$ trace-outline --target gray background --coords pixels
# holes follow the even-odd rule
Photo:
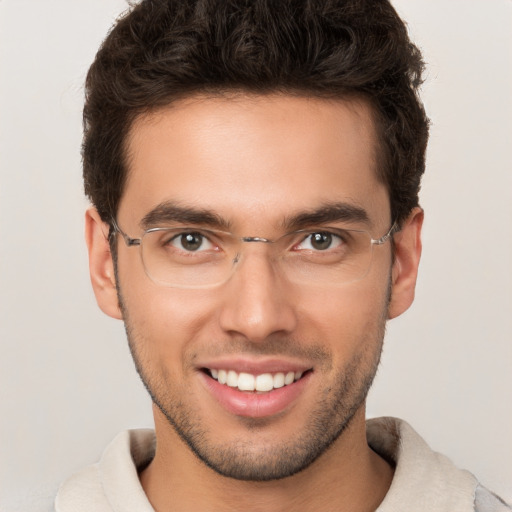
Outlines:
[[[0,510],[5,511],[48,510],[59,482],[74,471],[97,460],[106,444],[122,429],[152,425],[150,402],[136,376],[126,345],[122,324],[102,315],[96,305],[89,284],[83,232],[83,212],[87,205],[82,193],[80,157],[82,85],[88,65],[112,21],[127,5],[123,0],[0,0],[0,475]],[[482,482],[512,502],[512,171],[511,167],[512,123],[512,1],[504,0],[396,0],[397,9],[408,20],[413,39],[422,47],[429,69],[423,95],[433,126],[421,202],[425,209],[424,246],[416,304],[405,315],[389,324],[383,362],[369,400],[369,415],[395,415],[407,419],[433,447],[476,474]]]

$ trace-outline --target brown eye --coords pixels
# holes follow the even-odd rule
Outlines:
[[[312,247],[316,250],[325,250],[330,248],[332,244],[333,239],[333,235],[329,233],[314,233],[310,235],[310,243]]]
[[[207,250],[212,248],[211,242],[202,234],[198,232],[185,232],[177,235],[173,237],[169,244],[176,248],[176,249],[183,250],[187,252],[196,252],[202,250]]]
[[[201,246],[203,241],[203,237],[197,233],[189,233],[180,236],[180,241],[183,248],[190,251],[194,251],[198,250]]]

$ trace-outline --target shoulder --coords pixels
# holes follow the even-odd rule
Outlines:
[[[394,418],[379,418],[367,421],[367,438],[371,448],[395,467],[394,477],[388,493],[379,508],[379,512],[391,512],[415,510],[415,512],[454,512],[499,512],[512,511],[501,499],[480,485],[474,475],[467,471],[456,467],[449,458],[432,450],[417,432],[407,422]]]
[[[133,510],[139,512],[153,512],[139,481],[138,474],[139,470],[150,462],[154,455],[155,436],[153,430],[141,429],[121,432],[106,448],[99,462],[83,469],[66,480],[59,489],[55,502],[56,512],[111,512],[115,510]]]
[[[111,512],[112,508],[110,507],[101,487],[101,479],[99,475],[99,464],[94,464],[84,469],[67,479],[61,486],[56,497],[55,504],[55,508],[56,512],[66,512],[70,511],[77,512],[92,510],[96,512]]]
[[[508,505],[499,497],[484,487],[480,485],[478,485],[475,492],[475,512],[508,512],[512,511],[512,507]]]

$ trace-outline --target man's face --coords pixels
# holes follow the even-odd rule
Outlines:
[[[391,268],[391,244],[374,247],[372,266],[364,279],[343,284],[307,282],[297,284],[282,276],[268,257],[268,244],[245,244],[243,255],[232,277],[222,285],[204,289],[186,289],[161,286],[147,277],[137,247],[127,248],[119,236],[117,282],[131,348],[141,377],[167,421],[202,460],[219,473],[241,479],[263,480],[283,477],[301,470],[323,453],[356,415],[364,410],[364,401],[378,364],[388,309]],[[305,213],[321,213],[331,204],[362,210],[368,219],[348,219],[351,228],[368,230],[374,239],[386,234],[392,222],[386,188],[375,176],[375,138],[369,111],[362,103],[275,96],[225,98],[192,98],[135,122],[129,140],[129,174],[117,218],[120,228],[132,237],[142,236],[141,219],[162,205],[209,213],[221,219],[235,235],[275,239],[283,234],[286,222]],[[270,374],[274,380],[293,372],[303,373],[294,383],[265,392],[243,391],[213,379],[216,370],[256,376]],[[327,225],[336,227],[341,219],[332,219]]]

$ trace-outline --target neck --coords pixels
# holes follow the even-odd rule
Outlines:
[[[290,477],[267,482],[241,481],[219,475],[200,461],[169,425],[159,411],[155,409],[155,423],[157,439],[157,446],[154,460],[140,475],[142,485],[156,512],[167,512],[188,510],[217,511],[258,511],[272,512],[298,510],[305,512],[327,510],[361,512],[374,511],[382,501],[391,483],[393,470],[387,463],[368,447],[366,436],[363,406],[355,415],[347,428],[325,453],[304,470]]]

